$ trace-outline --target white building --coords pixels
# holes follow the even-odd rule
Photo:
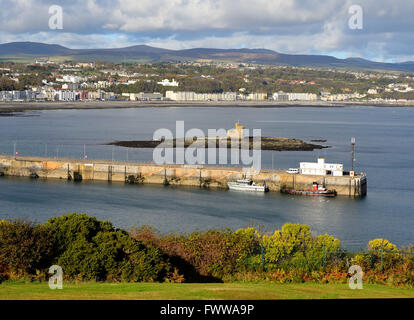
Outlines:
[[[323,158],[318,158],[318,162],[314,163],[310,162],[301,162],[300,165],[300,174],[315,175],[326,175],[339,176],[343,176],[343,164],[335,164],[325,163],[325,159]]]
[[[287,93],[283,93],[279,92],[280,93],[274,93],[273,96],[273,100],[278,101],[288,101],[289,99],[289,95]]]
[[[107,81],[101,81],[101,80],[96,83],[96,88],[102,88],[104,89],[110,86],[111,86],[111,82]]]
[[[11,101],[13,99],[13,95],[11,91],[1,91],[0,94],[0,101]]]
[[[163,95],[160,93],[155,92],[153,93],[146,93],[140,92],[142,93],[122,93],[122,96],[128,97],[130,101],[144,101],[161,100],[163,99]]]
[[[206,93],[184,92],[180,91],[176,92],[170,91],[166,91],[166,98],[170,100],[177,101],[236,101],[237,95],[235,92],[215,93]]]
[[[273,100],[280,101],[314,101],[318,100],[318,96],[316,94],[310,93],[287,93],[279,92],[273,94]]]
[[[86,80],[87,79],[78,76],[70,75],[65,75],[61,78],[56,78],[56,81],[59,82],[77,83],[79,83]]]
[[[159,84],[163,86],[167,86],[178,87],[179,85],[179,84],[174,78],[171,82],[167,79],[165,79],[159,82],[156,83]]]
[[[195,99],[195,92],[182,92],[166,91],[166,98],[175,101],[194,101]]]
[[[267,93],[251,93],[247,96],[247,100],[258,101],[266,100],[267,98]]]
[[[61,90],[57,91],[57,100],[62,101],[74,101],[78,100],[79,96],[78,96],[77,92],[68,90]]]
[[[316,101],[318,98],[316,94],[310,93],[288,93],[289,101]]]
[[[78,90],[80,86],[76,83],[64,83],[62,86],[62,90]]]

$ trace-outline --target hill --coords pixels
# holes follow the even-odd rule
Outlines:
[[[130,61],[152,62],[169,61],[193,61],[201,59],[206,60],[265,64],[272,65],[284,65],[304,67],[338,68],[359,69],[370,69],[404,71],[410,72],[414,71],[414,62],[410,61],[401,63],[387,63],[375,62],[359,58],[355,58],[339,59],[335,57],[326,55],[301,55],[285,54],[266,49],[229,49],[197,48],[182,50],[172,50],[153,47],[145,45],[138,45],[122,48],[98,49],[71,49],[60,45],[29,42],[14,42],[10,43],[0,44],[0,60],[12,60],[21,57],[29,57],[33,58],[46,57],[66,57],[69,59],[79,61],[111,61],[115,62]]]

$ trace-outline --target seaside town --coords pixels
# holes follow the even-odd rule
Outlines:
[[[107,0],[103,1],[1,0],[0,29],[0,303],[3,313],[20,314],[25,311],[45,315],[45,301],[54,304],[66,300],[65,316],[79,317],[82,305],[94,318],[111,313],[121,316],[126,307],[148,319],[266,319],[280,309],[327,315],[329,308],[346,313],[391,311],[397,316],[405,306],[409,315],[414,302],[414,165],[414,32],[414,1],[220,0]],[[130,299],[118,309],[114,303]]]
[[[39,102],[124,101],[192,101],[196,102],[211,101],[272,101],[287,102],[291,101],[306,102],[354,102],[382,104],[414,104],[414,74],[389,71],[373,71],[307,68],[260,65],[240,63],[227,63],[199,61],[180,63],[161,63],[147,64],[88,62],[59,62],[43,59],[30,63],[0,62],[0,102]]]

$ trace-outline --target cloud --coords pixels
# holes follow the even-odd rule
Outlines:
[[[349,30],[348,25],[349,14],[347,9],[356,2],[349,0],[333,0],[325,2],[317,0],[124,0],[0,0],[1,7],[8,10],[0,10],[0,42],[15,41],[37,41],[62,44],[73,48],[118,47],[142,43],[174,49],[197,47],[237,48],[242,47],[273,49],[280,52],[293,53],[332,53],[346,55],[350,54],[378,60],[393,60],[414,59],[413,49],[414,3],[403,0],[359,0],[360,5],[363,9],[363,30]],[[49,18],[48,9],[53,3],[63,7],[64,30],[49,31],[48,24]]]

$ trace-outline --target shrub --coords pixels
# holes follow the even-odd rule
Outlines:
[[[160,250],[151,245],[147,245],[130,237],[128,233],[124,231],[119,230],[115,232],[99,233],[94,239],[98,246],[99,255],[111,274],[120,276],[124,281],[162,281],[171,267]]]
[[[329,264],[333,264],[343,256],[343,254],[340,249],[340,240],[332,236],[326,234],[324,235],[318,235],[317,237],[313,237],[311,242],[307,246],[305,253],[304,253],[306,258],[308,270],[312,270],[329,265]]]
[[[338,256],[342,254],[340,250],[340,240],[326,234],[317,236],[316,237],[311,235],[310,229],[308,225],[292,224],[289,223],[282,226],[282,230],[276,230],[272,236],[263,235],[262,240],[263,248],[264,252],[263,257],[266,269],[273,270],[280,268],[288,270],[293,269],[301,269],[309,271],[320,269],[323,265],[327,265],[329,261],[336,263]],[[255,257],[257,262],[262,257]]]
[[[275,264],[279,262],[284,258],[289,257],[299,250],[303,251],[311,239],[310,231],[310,227],[305,225],[286,223],[288,224],[283,225],[281,230],[276,230],[272,236],[268,236],[264,235],[262,238],[262,244],[265,250],[264,257],[266,263],[271,263]]]
[[[368,242],[368,250],[374,250],[378,251],[380,250],[389,251],[397,253],[398,251],[397,246],[385,239],[375,239]]]
[[[99,221],[94,217],[90,217],[85,214],[70,213],[62,216],[52,218],[42,225],[51,231],[52,235],[51,239],[55,256],[59,256],[65,252],[70,247],[72,243],[76,241],[80,238],[84,239],[89,242],[100,232],[108,232],[114,230],[113,225],[107,221]]]
[[[28,275],[32,277],[46,276],[50,265],[57,264],[62,266],[65,278],[89,280],[114,280],[137,281],[161,281],[169,274],[170,267],[168,262],[159,249],[132,238],[127,232],[114,229],[111,223],[81,214],[72,213],[64,216],[53,218],[42,225],[36,225],[30,222],[18,220],[0,222],[0,280],[15,277],[23,277]],[[178,279],[177,275],[173,275]]]
[[[50,232],[42,226],[38,226],[31,222],[22,220],[16,220],[6,221],[2,220],[0,224],[0,276],[3,280],[9,277],[18,277],[38,274],[42,272],[50,266],[52,254],[52,248],[49,240],[50,236]]]
[[[376,239],[369,241],[367,248],[368,252],[364,254],[365,253],[357,254],[352,260],[352,262],[361,266],[365,270],[372,270],[381,271],[381,265],[383,270],[389,270],[401,263],[403,261],[403,257],[399,254],[397,246],[385,239]],[[382,257],[382,265],[381,262],[381,255]]]
[[[257,251],[259,247],[255,229],[253,228],[241,229],[234,232],[230,229],[218,230],[210,230],[202,232],[194,232],[190,234],[174,234],[162,235],[155,233],[151,233],[151,229],[147,228],[143,228],[139,230],[134,230],[133,235],[135,239],[143,239],[161,249],[164,253],[168,255],[173,266],[178,269],[180,273],[184,275],[186,281],[205,281],[218,280],[226,274],[230,274],[248,268],[248,257]]]
[[[84,238],[80,238],[71,244],[58,260],[58,264],[61,265],[64,271],[69,277],[74,278],[104,280],[108,279],[130,281],[158,281],[163,280],[169,269],[169,264],[164,260],[160,251],[153,247],[148,247],[130,237],[126,232],[118,230],[111,232],[100,232],[89,242]]]
[[[106,279],[132,281],[152,281],[163,280],[169,269],[169,265],[159,250],[151,246],[147,246],[129,236],[127,232],[120,230],[115,230],[110,222],[100,221],[93,217],[89,217],[84,214],[77,214],[73,213],[49,220],[44,226],[53,231],[53,242],[55,250],[57,263],[63,268],[65,275],[71,278],[102,280]]]

